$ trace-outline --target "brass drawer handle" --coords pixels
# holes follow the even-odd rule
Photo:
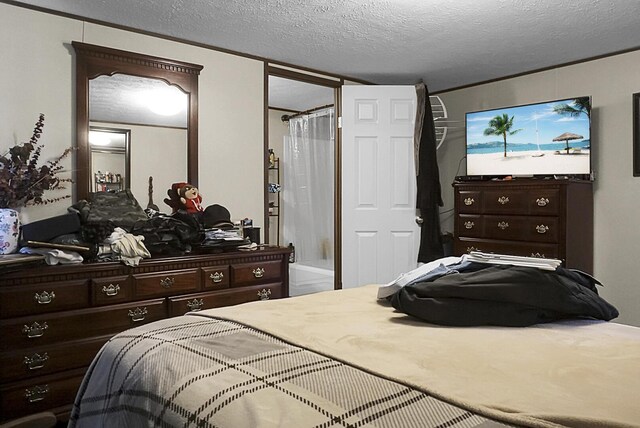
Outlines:
[[[257,293],[259,300],[269,300],[271,295],[271,290],[269,289],[263,289]]]
[[[474,226],[474,222],[472,221],[466,221],[464,224],[465,228],[468,229],[472,229]]]
[[[536,200],[536,204],[541,207],[543,207],[547,205],[550,202],[549,199],[542,197],[544,198],[539,198]]]
[[[110,297],[115,296],[117,295],[120,289],[120,288],[119,284],[109,284],[109,286],[103,286],[102,291],[105,295]]]
[[[135,322],[143,321],[148,313],[147,309],[148,308],[144,307],[142,309],[138,307],[137,306],[135,310],[130,310],[128,311],[128,315],[134,323]]]
[[[35,293],[34,299],[35,299],[38,304],[48,304],[52,302],[55,298],[55,292],[50,292],[44,291],[40,293]]]
[[[508,203],[509,202],[509,198],[505,196],[502,196],[498,198],[497,201],[499,203],[502,205],[504,205]]]
[[[29,370],[35,370],[40,369],[44,367],[45,363],[49,358],[48,353],[45,352],[41,355],[35,352],[31,357],[25,356],[23,361]]]
[[[214,272],[214,273],[210,275],[210,279],[211,279],[213,283],[221,283],[224,277],[224,273],[220,272]]]
[[[464,199],[464,203],[466,206],[470,206],[471,205],[475,202],[474,198],[469,197]]]
[[[48,329],[48,324],[44,321],[42,325],[35,321],[31,326],[23,325],[22,332],[27,335],[29,339],[33,338],[37,338],[43,336],[46,329]]]
[[[507,229],[509,227],[509,223],[504,221],[500,221],[502,222],[498,222],[497,227],[503,230]]]
[[[537,225],[536,228],[537,233],[541,234],[545,234],[549,229],[549,227],[545,225]]]
[[[545,254],[542,253],[542,254],[538,252],[534,253],[531,253],[531,257],[542,258],[546,258]]]
[[[27,399],[29,403],[33,403],[44,400],[49,392],[49,388],[48,385],[37,385],[32,388],[27,388],[24,395],[26,399]]]
[[[252,272],[255,278],[261,278],[264,276],[265,270],[264,268],[259,268],[261,267],[255,269],[254,268]]]
[[[165,279],[161,279],[160,281],[160,285],[164,288],[169,288],[174,285],[175,282],[175,278],[167,277]]]
[[[196,312],[201,310],[203,305],[204,304],[203,299],[197,299],[197,298],[187,302],[187,306],[191,312]]]

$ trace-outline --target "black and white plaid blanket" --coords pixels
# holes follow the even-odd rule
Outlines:
[[[273,336],[238,323],[216,318],[186,316],[161,321],[121,333],[110,340],[95,359],[78,393],[68,427],[219,427],[223,428],[260,427],[500,427],[508,426],[435,398],[424,391],[401,384],[283,341]]]

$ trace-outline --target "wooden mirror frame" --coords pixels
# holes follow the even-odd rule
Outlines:
[[[633,177],[640,177],[640,92],[638,93],[634,93],[632,96],[633,108],[632,106],[633,122],[632,128],[633,130]]]
[[[89,127],[89,80],[102,75],[126,74],[135,76],[159,79],[179,88],[188,95],[187,154],[187,182],[198,187],[198,76],[204,66],[119,50],[73,41],[72,45],[76,53],[76,145],[77,149],[75,165],[76,200],[87,199],[91,190],[90,185],[90,150],[88,141]]]

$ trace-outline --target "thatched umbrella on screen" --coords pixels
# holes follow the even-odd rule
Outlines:
[[[566,149],[567,155],[569,152],[569,140],[583,139],[584,137],[583,136],[572,133],[566,132],[557,137],[552,140],[555,141],[565,141],[566,143]]]

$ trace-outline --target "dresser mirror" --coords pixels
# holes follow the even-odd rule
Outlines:
[[[76,55],[76,139],[77,143],[76,164],[76,200],[87,199],[90,192],[130,189],[143,207],[149,178],[154,177],[157,199],[161,200],[172,182],[185,181],[198,186],[198,76],[203,66],[76,42],[72,42]],[[94,164],[105,152],[122,157],[113,164],[113,171],[101,170]],[[115,137],[114,143],[106,143],[108,135]]]

